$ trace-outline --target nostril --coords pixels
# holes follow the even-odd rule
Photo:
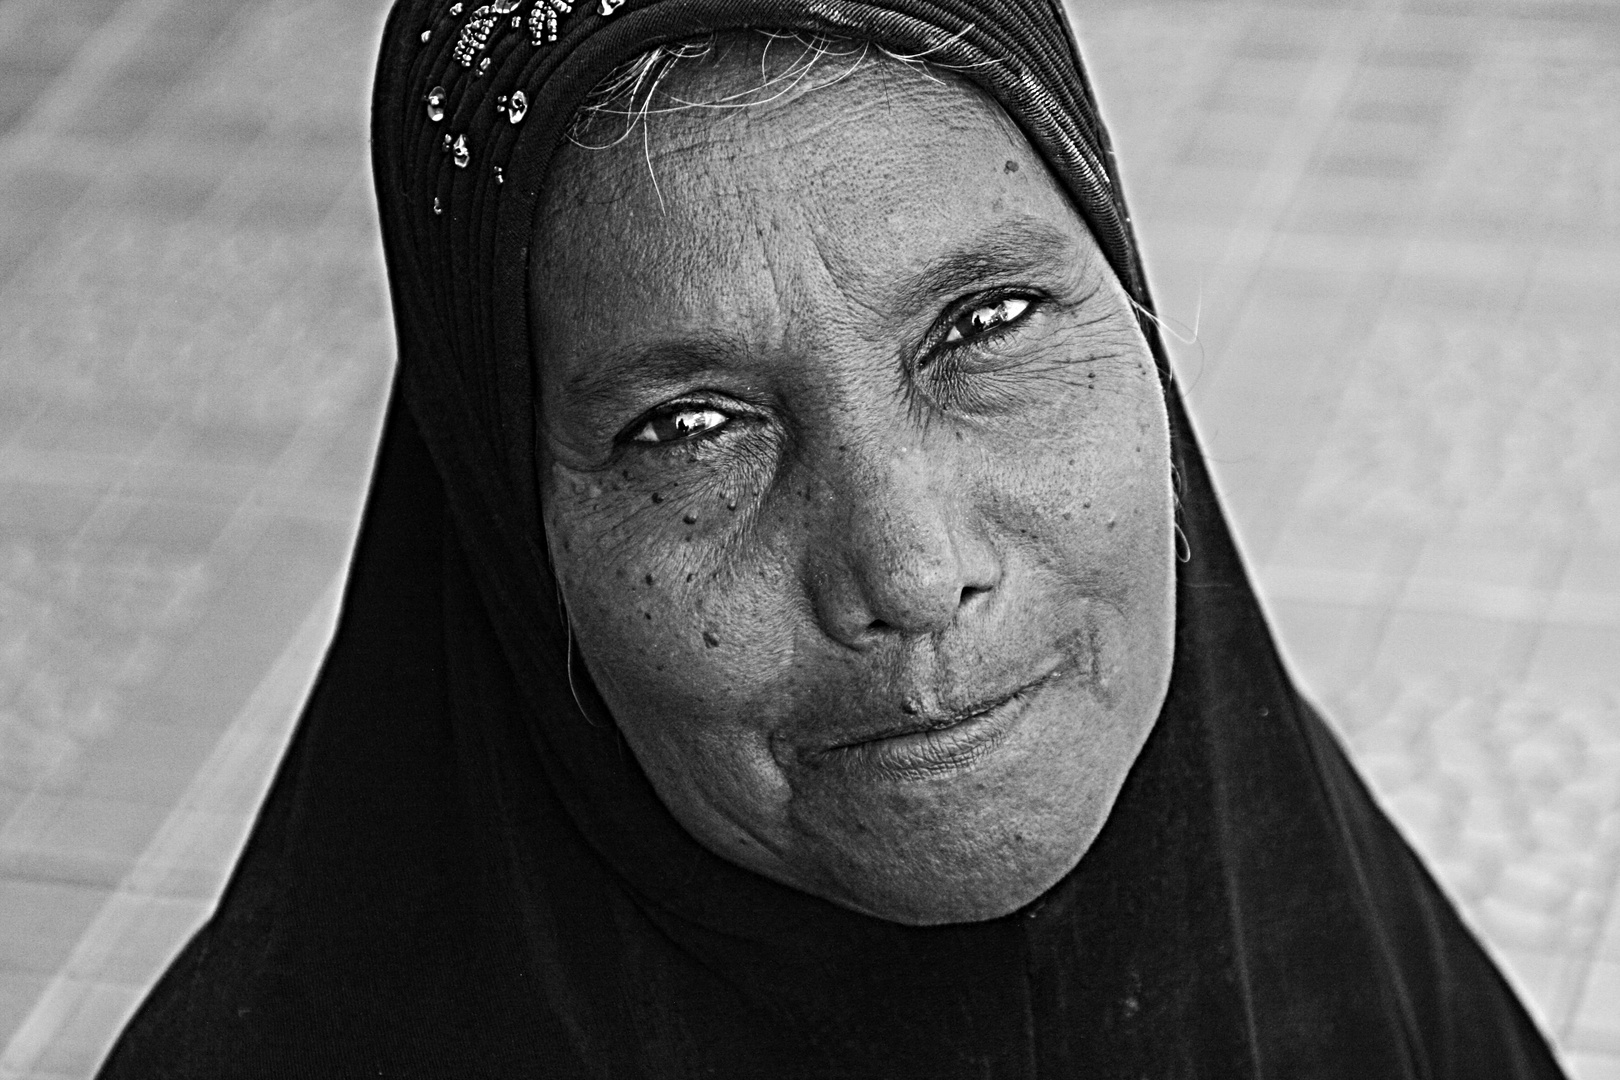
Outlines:
[[[961,591],[958,602],[958,607],[965,607],[992,590],[988,587],[966,586]]]
[[[990,547],[969,535],[967,544],[943,521],[892,521],[887,507],[884,513],[855,524],[869,526],[851,530],[812,556],[805,583],[822,629],[833,639],[851,648],[866,648],[891,639],[926,636],[946,631],[960,618],[976,618],[994,605],[979,598],[995,593],[1001,581],[1001,569]]]

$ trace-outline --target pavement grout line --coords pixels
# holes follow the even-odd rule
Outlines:
[[[95,88],[98,82],[72,79],[87,54],[99,78],[105,78],[131,44],[144,38],[145,30],[174,0],[126,0],[115,16],[98,29],[65,73],[53,79],[53,88],[11,135],[0,138],[0,187],[4,187],[22,167],[55,161],[53,152],[66,152],[69,164],[94,173],[90,183],[61,218],[76,217],[72,209],[95,205],[108,182],[119,183],[151,157],[170,151],[146,145],[146,140],[133,140],[130,146],[107,146],[104,140],[90,140],[93,150],[84,150],[84,141],[62,135],[72,116],[95,96],[81,86],[77,95],[58,90],[65,81]],[[292,155],[275,151],[285,141],[295,142],[300,123],[295,117],[278,113],[276,122],[266,124],[246,145],[234,148],[232,163],[201,208],[187,219],[187,228],[200,223],[239,227],[241,214],[266,187],[263,164],[276,174],[284,170],[306,184],[310,178],[309,163],[284,164]],[[48,245],[41,244],[25,262],[0,282],[0,303],[38,275]],[[370,166],[365,154],[356,154],[356,161],[346,168],[350,176],[314,227],[318,229],[332,222],[335,209],[346,202],[357,174],[369,192]],[[285,11],[294,0],[277,0],[262,6],[240,5],[231,22],[270,18],[275,11]],[[141,13],[126,20],[128,27],[111,26],[128,8],[141,5]],[[171,99],[178,93],[180,83],[164,91]],[[156,135],[169,133],[159,120]]]
[[[0,41],[14,40],[19,36],[21,28],[28,23],[37,12],[46,6],[49,0],[10,0],[0,6]]]
[[[1400,578],[1373,571],[1354,571],[1323,567],[1268,564],[1256,567],[1253,575],[1266,599],[1360,607],[1369,606],[1369,598],[1384,596],[1398,610],[1432,614],[1455,615],[1490,620],[1620,630],[1620,594],[1591,591],[1572,593],[1556,588],[1490,584],[1471,579],[1441,579],[1409,574]]]
[[[41,159],[42,144],[94,99],[103,81],[116,69],[120,61],[146,40],[147,31],[167,10],[175,0],[125,0],[114,14],[94,31],[65,70],[52,80],[51,89],[37,100],[27,116],[10,135],[0,139],[0,188],[7,187],[18,169]]]
[[[1342,13],[1335,19],[1340,29],[1314,64],[1287,120],[1273,133],[1271,154],[1257,172],[1221,255],[1204,270],[1211,308],[1240,312],[1291,205],[1298,196],[1309,167],[1353,87],[1362,57],[1374,42],[1387,35],[1400,13],[1398,0],[1376,0],[1367,8]],[[1205,357],[1201,378],[1208,378],[1222,366],[1219,353]]]
[[[283,503],[298,495],[303,481],[319,462],[338,433],[337,424],[313,419],[304,423],[271,465],[265,469],[259,481],[245,494],[200,561],[217,572],[233,567],[247,555],[254,541]],[[32,812],[38,800],[50,798],[50,792],[42,785],[27,793],[0,828],[0,850],[26,846],[19,831],[37,816]],[[122,524],[128,525],[127,516],[141,504],[131,500],[120,500],[128,504]],[[26,691],[24,684],[17,688],[18,695]]]
[[[267,789],[309,688],[310,675],[331,638],[347,569],[332,582],[241,711],[222,734],[213,752],[196,774],[148,847],[109,897],[0,1054],[0,1080],[19,1080],[48,1050],[95,985],[126,934],[164,894],[183,868],[199,860],[198,846],[212,837],[211,811],[243,777],[258,777]],[[243,822],[234,843],[238,849],[252,822]],[[105,1032],[108,1046],[119,1027]]]
[[[281,504],[300,493],[302,482],[316,466],[339,433],[339,424],[330,419],[314,417],[305,420],[286,446],[243,497],[200,561],[217,571],[235,566],[251,549],[252,544]],[[143,505],[137,500],[118,498],[119,488],[129,486],[130,478],[152,470],[160,471],[188,436],[176,411],[171,412],[159,430],[132,461],[119,482],[99,500],[94,511],[69,544],[81,554],[95,543],[109,546]],[[40,785],[27,793],[0,827],[0,847],[18,847],[17,831],[34,818],[34,806],[49,793]],[[323,216],[323,222],[341,211],[354,187],[364,181],[357,176]],[[15,694],[23,694],[31,682],[19,683]],[[164,452],[154,458],[153,447],[161,445]],[[245,347],[258,335],[249,334]]]
[[[1580,1021],[1586,1010],[1587,998],[1595,993],[1594,983],[1598,974],[1597,961],[1620,961],[1620,867],[1615,867],[1604,903],[1604,915],[1598,922],[1599,930],[1592,948],[1576,960],[1582,974],[1574,1002],[1558,1031],[1559,1042],[1569,1046],[1580,1040],[1583,1033]],[[1605,955],[1605,946],[1612,943],[1615,950],[1614,955]],[[1613,1050],[1620,1056],[1620,1039],[1617,1039]],[[1610,1004],[1611,1011],[1620,1007],[1620,1001]]]

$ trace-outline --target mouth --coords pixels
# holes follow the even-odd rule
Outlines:
[[[833,765],[895,779],[935,778],[969,768],[993,752],[1012,730],[1038,694],[1063,674],[1055,669],[1010,692],[952,711],[921,712],[878,732],[828,747],[811,755],[816,764]]]

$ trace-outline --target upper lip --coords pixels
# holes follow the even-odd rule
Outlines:
[[[1061,675],[1061,668],[1054,667],[1043,674],[1008,691],[1002,691],[960,707],[927,709],[853,738],[826,746],[822,753],[851,749],[868,743],[925,732],[943,730],[961,724],[990,712],[1019,696],[1033,691]]]

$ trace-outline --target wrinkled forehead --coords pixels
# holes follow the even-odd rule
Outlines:
[[[579,137],[557,157],[537,225],[532,263],[537,345],[558,345],[556,311],[572,324],[608,319],[604,332],[655,334],[661,321],[779,330],[818,283],[870,309],[909,308],[907,290],[929,289],[945,267],[968,282],[992,263],[1001,267],[1025,258],[1061,265],[1101,263],[1100,253],[1062,186],[994,100],[970,83],[871,51],[847,50],[808,74],[787,56],[780,40],[756,39],[671,71],[653,106],[616,119],[631,135],[593,142]],[[602,134],[601,114],[589,126]]]
[[[870,45],[751,34],[708,41],[665,68],[636,65],[619,78],[653,85],[653,89],[588,104],[570,142],[554,159],[537,219],[532,266],[537,280],[608,246],[621,256],[646,257],[663,248],[663,271],[692,279],[718,270],[728,255],[797,229],[813,232],[821,256],[835,263],[854,259],[880,266],[892,245],[923,236],[945,243],[966,224],[1044,218],[1079,232],[1086,229],[1060,184],[994,98],[955,73],[896,58]]]

